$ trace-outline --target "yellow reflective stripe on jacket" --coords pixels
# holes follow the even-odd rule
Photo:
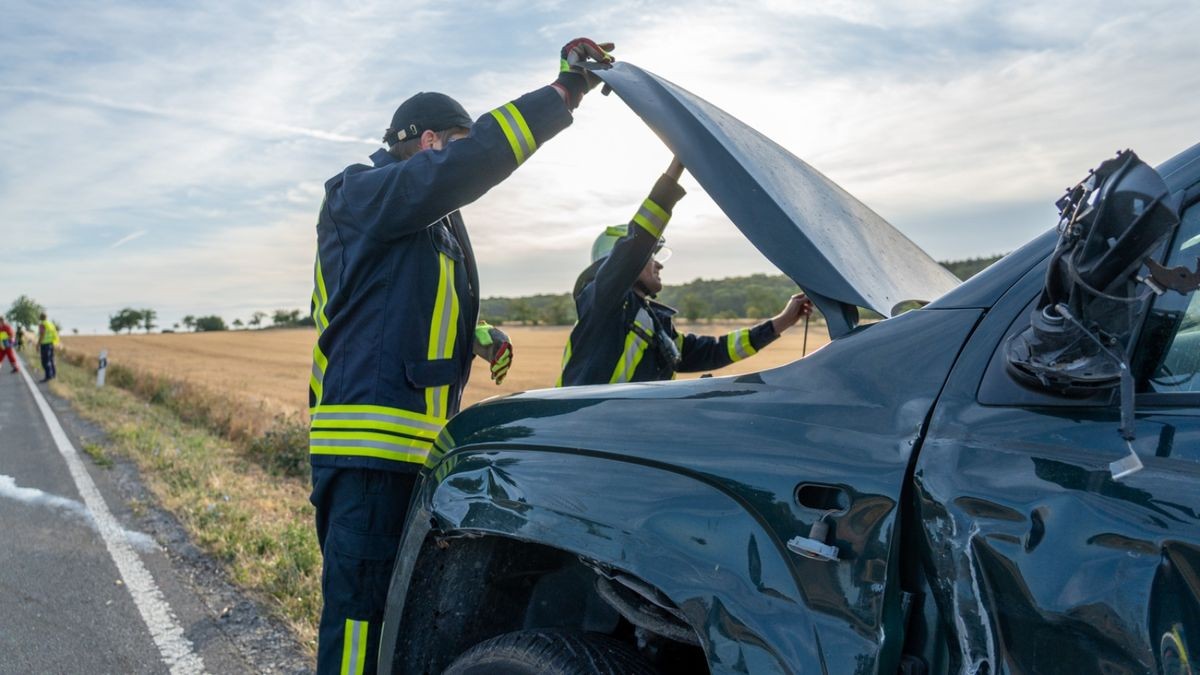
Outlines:
[[[319,407],[323,394],[323,380],[328,364],[328,360],[321,350],[319,344],[315,344],[313,351],[313,360],[310,378],[310,387],[314,393],[316,402]]]
[[[0,341],[10,339],[10,337],[7,331],[1,330],[0,331]]]
[[[368,431],[379,431],[405,434],[421,439],[434,440],[445,424],[445,420],[402,410],[377,406],[354,406],[320,405],[311,414],[311,429],[316,430],[339,430],[354,429]]]
[[[455,269],[455,261],[443,253],[439,253],[439,277],[433,314],[431,318],[427,359],[432,360],[448,359],[452,357],[457,336],[459,309],[459,301],[454,287]],[[449,385],[426,388],[426,412],[435,417],[443,417],[447,415],[449,404]]]
[[[609,381],[610,384],[629,382],[632,378],[646,351],[648,344],[636,331],[630,330],[626,337],[622,354]],[[640,309],[635,319],[635,324],[648,333],[652,334],[653,324],[646,310]],[[641,320],[645,317],[645,323]]]
[[[536,150],[537,146],[531,131],[517,107],[511,102],[490,112],[495,119],[508,141],[514,154],[518,166],[524,162]]]
[[[323,394],[323,379],[328,367],[328,359],[321,349],[319,341],[321,335],[328,326],[328,319],[325,313],[325,307],[328,301],[327,289],[324,282],[320,259],[318,251],[314,264],[314,283],[312,316],[317,330],[317,342],[314,346],[313,353],[313,360],[310,377],[310,388],[314,395],[315,402],[319,407]]]
[[[314,415],[335,414],[359,414],[365,416],[381,416],[395,418],[423,425],[439,428],[446,423],[444,418],[438,418],[401,408],[369,404],[327,404],[319,406],[314,411]]]
[[[324,282],[319,253],[314,266],[313,318],[318,331],[318,335],[325,330],[328,326],[329,321],[325,313],[325,307],[328,302],[328,296],[326,287]]]
[[[570,360],[572,353],[572,345],[569,337],[564,350],[564,352],[559,375],[555,384],[556,387],[563,387],[563,378],[566,367]]]
[[[746,358],[755,354],[757,350],[752,346],[750,339],[750,329],[741,329],[727,334],[724,338],[727,346],[728,354],[732,362],[736,362]]]
[[[367,653],[367,636],[369,628],[369,622],[346,619],[343,640],[343,651],[340,675],[361,675],[364,671]]]
[[[633,221],[657,239],[662,236],[662,233],[670,218],[668,213],[650,199],[646,199],[643,203],[634,217]]]
[[[392,434],[354,430],[311,429],[309,436],[310,454],[318,455],[364,456],[411,463],[424,464],[428,457],[433,440],[416,439]]]

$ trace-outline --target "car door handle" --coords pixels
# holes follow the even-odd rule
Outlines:
[[[810,559],[827,562],[836,562],[839,558],[839,551],[837,547],[827,543],[829,525],[824,516],[829,514],[824,514],[814,522],[807,537],[796,536],[789,540],[786,545],[792,552]]]

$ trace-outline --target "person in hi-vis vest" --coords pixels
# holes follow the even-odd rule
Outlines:
[[[57,327],[44,312],[39,315],[39,343],[40,355],[43,372],[41,383],[56,378],[55,357],[55,349],[59,342],[59,337]]]

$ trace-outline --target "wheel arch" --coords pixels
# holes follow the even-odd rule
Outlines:
[[[533,586],[515,590],[511,582],[524,574],[532,584],[537,574],[559,571],[578,562],[601,575],[623,575],[661,595],[696,634],[711,672],[791,672],[788,664],[817,662],[816,641],[794,639],[798,629],[811,636],[815,633],[785,548],[748,508],[717,483],[666,467],[574,451],[470,447],[451,452],[425,479],[415,503],[392,582],[380,665],[391,665],[388,645],[419,643],[436,647],[417,661],[439,660],[482,632],[531,627],[526,617],[513,614],[541,611],[533,601]],[[438,618],[455,613],[488,613],[493,625],[483,629],[467,622],[442,636]]]

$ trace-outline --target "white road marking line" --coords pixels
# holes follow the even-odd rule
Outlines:
[[[122,528],[114,518],[52,410],[30,376],[22,358],[21,374],[32,394],[60,453],[63,457],[84,502],[92,514],[100,534],[164,661],[173,675],[192,675],[205,672],[203,662],[177,622],[173,612],[135,551],[131,547]]]

